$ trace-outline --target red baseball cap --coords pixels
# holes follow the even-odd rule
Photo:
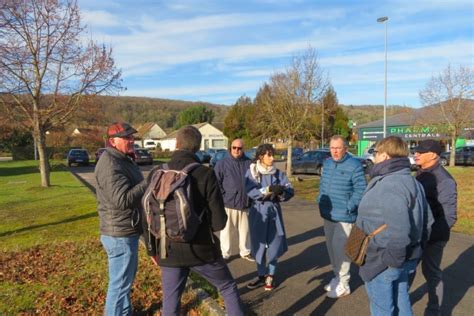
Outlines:
[[[116,137],[125,137],[137,133],[137,130],[127,123],[121,122],[123,123],[118,123],[116,122],[109,126],[107,130],[107,135],[109,138]]]

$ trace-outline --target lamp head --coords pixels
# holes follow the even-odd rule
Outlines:
[[[388,17],[386,16],[382,17],[381,17],[377,19],[378,24],[379,23],[382,23],[388,20]]]

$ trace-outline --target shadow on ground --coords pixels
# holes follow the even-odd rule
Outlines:
[[[452,311],[463,298],[467,292],[474,284],[474,273],[471,271],[466,271],[462,268],[466,267],[466,262],[474,263],[474,246],[467,249],[458,257],[454,263],[444,269],[443,275],[444,283],[444,290],[442,311],[442,315],[452,315]],[[427,285],[425,282],[410,294],[412,304],[420,300],[427,292]]]
[[[33,225],[14,230],[1,233],[0,232],[0,237],[8,236],[14,234],[20,233],[24,231],[33,230],[33,229],[42,228],[55,225],[63,224],[94,217],[98,217],[98,213],[94,211],[90,213],[78,216],[70,217],[59,221],[48,223],[36,225]]]

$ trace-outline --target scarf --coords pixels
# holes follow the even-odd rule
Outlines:
[[[271,175],[275,174],[276,170],[277,170],[275,166],[273,165],[269,167],[267,167],[262,164],[257,159],[256,163],[252,163],[250,166],[250,172],[253,178],[257,180],[257,182],[261,183],[261,175],[265,175],[269,174]]]
[[[382,162],[374,165],[371,169],[369,173],[370,177],[372,178],[377,176],[381,176],[407,168],[409,169],[410,167],[410,163],[408,158],[406,157],[402,157],[398,158],[392,158]]]

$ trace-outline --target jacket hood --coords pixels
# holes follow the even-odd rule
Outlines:
[[[370,172],[370,177],[372,178],[378,176],[383,176],[403,169],[407,169],[409,173],[410,169],[410,163],[408,158],[407,157],[403,157],[401,158],[392,158],[374,165],[371,169]]]

